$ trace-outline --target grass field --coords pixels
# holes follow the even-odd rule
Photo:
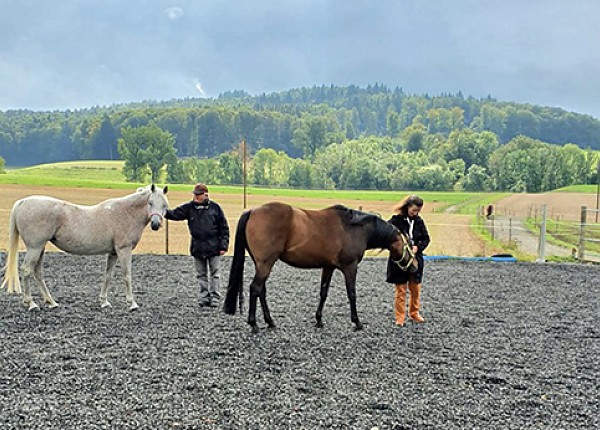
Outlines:
[[[0,184],[29,185],[38,185],[62,188],[75,188],[134,189],[148,184],[126,182],[121,172],[123,165],[123,161],[82,161],[78,162],[65,162],[39,165],[21,169],[9,169],[6,174],[0,175]],[[263,188],[251,186],[247,191],[248,195],[284,198],[298,198],[327,199],[341,202],[351,200],[389,202],[392,207],[402,196],[410,193],[399,191],[380,191],[370,190],[366,191],[348,190],[307,190],[272,188]],[[473,207],[489,201],[490,193],[444,192],[421,192],[420,195],[429,203],[435,203],[436,211],[442,211],[449,207],[455,207],[457,213],[471,212]],[[211,185],[211,193],[228,194],[238,194],[243,193],[243,186],[227,186]],[[173,191],[189,191],[190,184],[169,184],[169,189]],[[495,198],[500,198],[504,195],[498,194]]]

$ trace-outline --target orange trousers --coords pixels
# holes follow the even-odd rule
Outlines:
[[[395,285],[395,300],[394,304],[396,324],[402,326],[404,325],[406,316],[406,304],[407,288],[409,292],[409,298],[408,315],[414,322],[421,323],[425,321],[419,312],[420,304],[420,296],[421,284],[410,280],[408,283]]]

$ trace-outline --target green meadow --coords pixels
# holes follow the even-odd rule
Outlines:
[[[131,189],[148,184],[126,182],[122,174],[123,161],[76,161],[37,165],[31,167],[16,169],[8,169],[5,174],[0,174],[0,184],[39,185],[63,188],[84,188]],[[278,197],[303,197],[344,201],[357,199],[367,201],[397,202],[399,197],[412,192],[403,190],[393,191],[361,190],[308,190],[271,188],[247,186],[247,195],[260,195]],[[507,193],[442,192],[422,191],[418,193],[427,201],[439,203],[438,211],[451,209],[453,213],[474,213],[477,207],[505,197]],[[212,193],[239,194],[243,192],[243,186],[227,186],[210,184]],[[171,190],[188,191],[191,184],[168,184]]]

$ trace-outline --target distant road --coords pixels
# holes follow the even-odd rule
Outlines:
[[[510,239],[512,243],[516,243],[517,248],[523,253],[535,256],[539,255],[538,246],[539,248],[539,237],[533,234],[524,227],[522,219],[516,218],[512,218],[505,216],[496,216],[492,223],[491,219],[486,221],[486,225],[491,234],[493,229],[493,234],[496,239],[506,242]],[[545,250],[545,257],[554,256],[567,257],[572,255],[572,250],[567,248],[551,244],[546,241]]]

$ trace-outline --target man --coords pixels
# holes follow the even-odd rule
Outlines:
[[[200,183],[193,188],[193,200],[166,212],[165,218],[176,221],[187,220],[191,237],[190,254],[194,257],[195,267],[200,288],[200,307],[217,307],[220,297],[220,272],[219,268],[221,257],[227,251],[229,243],[229,227],[223,211],[219,204],[209,199],[208,187],[204,184]]]

